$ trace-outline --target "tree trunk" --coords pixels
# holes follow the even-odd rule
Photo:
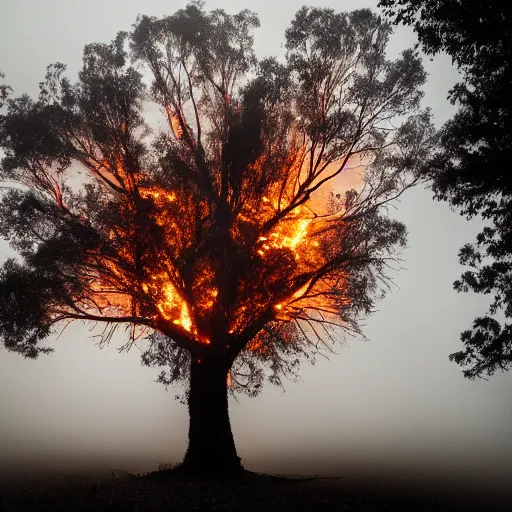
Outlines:
[[[194,359],[191,366],[190,386],[188,404],[190,420],[189,429],[189,443],[185,458],[181,466],[183,470],[196,474],[211,474],[215,475],[236,473],[243,469],[239,458],[237,454],[231,429],[228,408],[227,383],[227,376],[230,365],[223,361],[200,359]]]

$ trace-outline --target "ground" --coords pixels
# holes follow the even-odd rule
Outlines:
[[[389,483],[341,478],[297,478],[273,477],[248,473],[236,480],[192,480],[184,478],[169,478],[165,473],[137,476],[118,470],[110,470],[100,474],[84,474],[21,476],[4,477],[0,484],[0,512],[59,511],[117,511],[121,512],[166,511],[266,511],[351,511],[355,512],[378,511],[443,511],[462,510],[466,512],[474,510],[504,512],[512,510],[512,502],[505,497],[496,495],[478,496],[470,489],[454,492],[447,488],[428,489],[428,485],[412,484],[389,485]]]

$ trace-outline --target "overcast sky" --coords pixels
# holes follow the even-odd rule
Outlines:
[[[395,215],[409,227],[409,241],[393,293],[378,304],[378,310],[366,323],[367,343],[355,340],[330,359],[302,369],[303,382],[286,384],[286,392],[268,386],[258,399],[243,398],[229,405],[236,445],[248,469],[309,472],[406,467],[413,472],[429,471],[447,476],[466,472],[476,478],[496,477],[503,480],[512,471],[512,374],[496,375],[490,382],[465,380],[458,366],[448,361],[448,355],[460,348],[459,335],[487,305],[485,297],[455,294],[451,285],[461,272],[457,259],[458,249],[482,228],[478,221],[468,222],[444,204],[433,201],[429,192],[419,188],[406,193]],[[154,382],[158,370],[140,366],[140,352],[119,355],[113,347],[98,349],[86,325],[75,325],[54,342],[55,353],[32,362],[0,349],[0,449],[5,461],[32,462],[75,461],[146,470],[160,462],[180,461],[186,448],[187,409],[173,398],[173,392]],[[81,64],[81,52],[85,43],[110,41],[119,30],[128,30],[139,13],[158,16],[174,12],[185,3],[166,0],[87,0],[0,0],[0,68],[17,94],[36,94],[47,64],[58,61],[68,64],[69,76],[74,78]],[[253,1],[207,1],[207,8],[223,7],[231,13],[247,7],[257,11],[262,25],[256,32],[255,43],[258,56],[283,54],[283,33],[302,2],[266,0]],[[455,111],[445,97],[458,77],[448,58],[425,59],[429,76],[424,104],[432,107],[438,126]],[[310,1],[309,4],[344,10],[376,5],[377,1]],[[394,35],[389,49],[392,56],[416,41],[411,31],[401,28]],[[0,251],[5,258],[7,244],[0,242]]]

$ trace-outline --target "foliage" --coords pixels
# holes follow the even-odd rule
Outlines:
[[[463,80],[454,87],[450,94],[451,101],[460,107],[454,117],[446,123],[441,132],[441,151],[430,160],[423,170],[423,175],[430,180],[437,199],[449,201],[469,218],[480,214],[488,224],[477,237],[476,243],[464,245],[459,254],[460,263],[470,267],[453,285],[457,291],[493,294],[494,298],[488,314],[475,320],[471,329],[460,334],[465,349],[451,355],[452,360],[465,367],[465,376],[471,378],[484,375],[492,375],[498,370],[509,370],[512,366],[512,326],[509,321],[512,316],[512,187],[508,169],[512,156],[512,110],[509,99],[512,82],[512,7],[506,2],[471,0],[446,0],[441,2],[432,0],[381,0],[380,4],[395,22],[413,26],[425,52],[432,55],[442,51],[450,55],[462,74]],[[496,314],[504,316],[505,322],[501,326]]]
[[[0,84],[0,108],[2,108],[5,100],[6,100],[11,89],[7,85],[3,84]],[[4,74],[0,71],[0,80],[4,79]]]
[[[0,275],[0,336],[8,348],[34,358],[57,324],[78,319],[106,322],[102,342],[108,342],[117,325],[131,325],[130,344],[145,337],[144,364],[167,367],[158,379],[167,385],[187,378],[192,358],[228,361],[232,391],[256,394],[265,380],[281,386],[283,376],[296,378],[300,362],[331,348],[343,333],[360,333],[360,319],[369,314],[390,283],[386,272],[405,239],[405,226],[387,216],[386,205],[415,183],[416,175],[434,143],[429,112],[418,109],[425,76],[417,53],[407,49],[395,62],[384,57],[391,26],[367,10],[339,14],[327,9],[300,9],[286,33],[287,59],[255,59],[252,32],[260,24],[255,14],[246,10],[232,16],[219,9],[206,13],[200,3],[192,3],[173,15],[161,18],[139,17],[130,34],[120,33],[111,44],[90,44],[84,49],[83,66],[75,84],[66,78],[63,64],[50,65],[38,99],[23,96],[7,100],[7,112],[0,117],[0,147],[5,151],[0,176],[14,186],[1,195],[0,231],[20,257],[6,263]],[[152,121],[158,106],[164,126]]]

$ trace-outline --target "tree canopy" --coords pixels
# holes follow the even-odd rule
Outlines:
[[[301,8],[286,32],[286,58],[257,60],[253,50],[253,31],[259,24],[257,16],[247,10],[231,16],[222,10],[205,11],[200,3],[193,3],[171,16],[160,18],[140,16],[130,33],[121,32],[110,44],[90,44],[84,48],[83,66],[75,83],[66,77],[63,63],[49,66],[37,100],[25,95],[9,98],[0,120],[0,146],[4,152],[0,176],[9,187],[1,190],[0,233],[19,254],[0,269],[0,336],[7,348],[30,358],[50,350],[47,341],[55,328],[74,320],[104,321],[103,342],[108,342],[117,326],[128,325],[131,334],[127,346],[143,337],[151,343],[143,358],[146,363],[168,366],[160,379],[167,383],[186,378],[192,362],[222,354],[233,366],[230,377],[233,389],[255,393],[265,378],[279,384],[281,375],[293,375],[302,357],[313,357],[322,343],[326,348],[342,332],[360,332],[359,319],[369,313],[388,284],[386,271],[397,247],[405,245],[405,226],[386,215],[386,205],[415,183],[417,173],[433,145],[429,111],[420,111],[421,88],[426,76],[417,53],[407,49],[393,62],[384,55],[391,27],[367,9],[340,14],[328,9]],[[349,174],[357,177],[351,185],[343,179]]]
[[[450,92],[450,100],[459,107],[454,117],[445,124],[441,132],[440,151],[423,167],[422,174],[429,179],[437,198],[448,202],[469,218],[480,214],[487,224],[473,244],[467,243],[459,253],[460,262],[470,268],[454,284],[455,289],[493,295],[493,301],[488,314],[475,319],[472,328],[460,334],[465,349],[449,356],[452,360],[463,366],[465,375],[470,378],[485,375],[491,376],[498,370],[509,370],[512,366],[512,228],[512,181],[509,176],[509,167],[512,156],[512,110],[509,99],[512,82],[512,6],[506,2],[473,0],[381,0],[380,4],[395,23],[402,23],[414,27],[424,51],[431,56],[442,51],[450,55],[462,74],[462,80]]]

